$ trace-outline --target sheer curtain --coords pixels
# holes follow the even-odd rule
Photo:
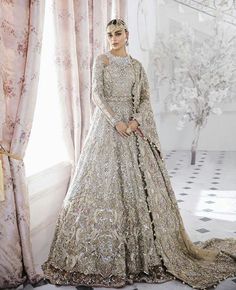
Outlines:
[[[1,114],[0,121],[0,155],[1,159],[0,172],[2,174],[0,192],[0,288],[7,288],[16,287],[27,279],[32,283],[36,283],[41,278],[35,271],[32,255],[30,235],[28,194],[25,176],[25,169],[23,159],[30,135],[36,99],[37,91],[42,34],[42,28],[44,17],[44,1],[1,1],[0,6],[0,56],[0,66],[1,70],[0,77]]]

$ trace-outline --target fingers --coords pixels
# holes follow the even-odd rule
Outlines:
[[[124,131],[118,131],[119,134],[123,137],[128,137],[131,135],[129,134]]]
[[[130,135],[128,133],[124,132],[122,132],[122,134],[124,137],[128,137]]]
[[[129,127],[125,126],[117,126],[116,129],[119,134],[123,137],[126,138],[124,137],[129,137],[131,134],[133,130]]]

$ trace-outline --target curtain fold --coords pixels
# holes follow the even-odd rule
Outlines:
[[[0,78],[0,156],[2,163],[1,169],[3,176],[4,191],[0,203],[0,288],[4,288],[16,287],[27,280],[33,284],[39,281],[41,277],[36,271],[34,266],[32,252],[30,234],[30,218],[28,192],[25,174],[25,169],[23,159],[30,135],[31,130],[37,94],[42,36],[44,17],[44,1],[34,0],[20,0],[18,1],[1,1],[0,6]]]
[[[103,52],[107,49],[105,28],[108,21],[113,17],[124,17],[125,9],[125,1],[121,0],[70,0],[66,1],[60,0],[54,0],[53,4],[56,33],[56,61],[59,79],[58,82],[59,88],[63,122],[63,133],[72,167],[71,177],[72,177],[80,155],[90,124],[95,106],[92,101],[91,94],[92,65],[95,56]]]

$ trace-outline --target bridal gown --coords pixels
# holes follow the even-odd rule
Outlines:
[[[159,283],[177,279],[197,289],[205,289],[217,285],[221,280],[236,276],[236,239],[211,239],[197,246],[191,242],[185,230],[168,174],[162,155],[156,127],[150,102],[149,86],[147,76],[141,63],[130,55],[122,57],[113,55],[109,50],[104,54],[96,57],[93,68],[93,79],[92,83],[93,99],[96,106],[89,130],[73,177],[67,194],[65,198],[57,221],[56,228],[48,259],[42,266],[46,278],[54,284],[65,285],[82,285],[118,288],[136,282]],[[133,133],[127,138],[120,136],[115,128],[115,123],[121,120],[127,122],[133,117],[139,122],[139,131]]]

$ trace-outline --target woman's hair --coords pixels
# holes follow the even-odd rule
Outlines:
[[[108,23],[106,27],[107,28],[112,25],[117,26],[121,26],[127,33],[128,31],[128,29],[126,24],[122,19],[116,18],[118,19],[113,19],[110,21]]]

